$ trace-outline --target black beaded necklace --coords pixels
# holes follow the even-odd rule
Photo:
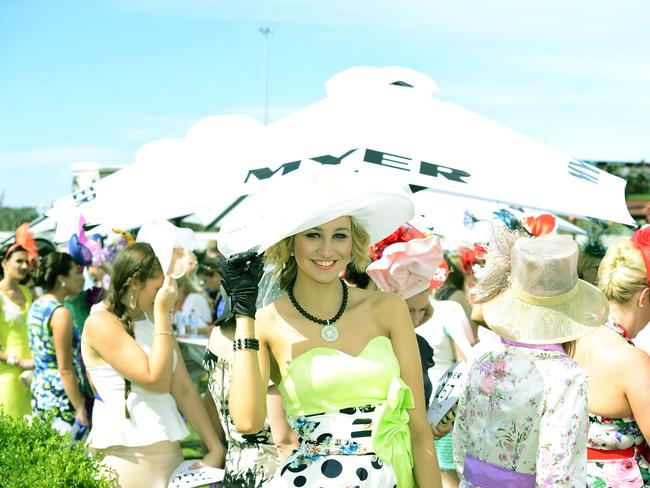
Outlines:
[[[348,288],[346,284],[343,280],[340,280],[343,291],[343,297],[340,309],[337,312],[331,319],[327,320],[317,318],[302,308],[298,303],[294,295],[293,290],[295,282],[291,284],[287,292],[289,298],[294,307],[298,310],[300,314],[311,321],[323,326],[321,330],[321,337],[328,342],[333,342],[338,338],[339,334],[338,329],[332,324],[340,319],[346,308],[348,299]]]

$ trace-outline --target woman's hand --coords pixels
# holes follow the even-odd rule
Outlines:
[[[175,280],[169,276],[166,276],[162,286],[158,291],[155,298],[154,305],[155,309],[163,311],[167,313],[172,310],[178,296],[178,292]]]
[[[26,370],[30,370],[34,369],[34,360],[32,359],[22,358],[24,359],[19,359],[17,364],[21,369]]]
[[[223,450],[212,450],[205,455],[202,460],[198,461],[189,467],[192,469],[197,469],[206,466],[217,468],[222,468],[224,464],[224,454]]]
[[[87,427],[89,427],[90,423],[88,419],[87,414],[85,407],[80,407],[82,408],[76,409],[76,412],[75,417],[78,422]]]
[[[454,423],[456,414],[457,404],[449,411],[437,425],[431,424],[431,428],[435,441],[443,437],[453,430]]]
[[[258,293],[258,285],[263,273],[263,255],[259,255],[254,250],[236,254],[228,259],[225,269],[223,287],[230,300],[230,306],[233,314],[255,318],[257,297]]]

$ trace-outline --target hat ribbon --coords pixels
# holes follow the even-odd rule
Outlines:
[[[520,300],[528,304],[547,307],[562,304],[571,300],[577,294],[579,287],[579,282],[577,282],[575,286],[566,292],[561,294],[547,297],[543,297],[530,294],[518,287],[513,285],[512,290],[513,294]]]

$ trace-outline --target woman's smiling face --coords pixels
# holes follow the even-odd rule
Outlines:
[[[24,279],[27,275],[29,271],[28,259],[28,255],[26,251],[14,251],[10,256],[2,260],[2,265],[5,276],[13,279],[20,280]]]
[[[351,259],[352,249],[351,217],[344,216],[297,234],[294,238],[294,251],[296,263],[301,272],[317,282],[325,283],[338,278],[339,274]]]

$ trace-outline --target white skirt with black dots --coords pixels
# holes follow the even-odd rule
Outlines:
[[[378,458],[373,451],[371,438],[375,411],[375,406],[346,408],[336,413],[319,414],[297,417],[292,417],[288,419],[300,442],[300,447],[285,460],[273,478],[263,485],[264,488],[294,487],[317,488],[365,487],[390,488],[396,487],[396,479],[392,467]]]

